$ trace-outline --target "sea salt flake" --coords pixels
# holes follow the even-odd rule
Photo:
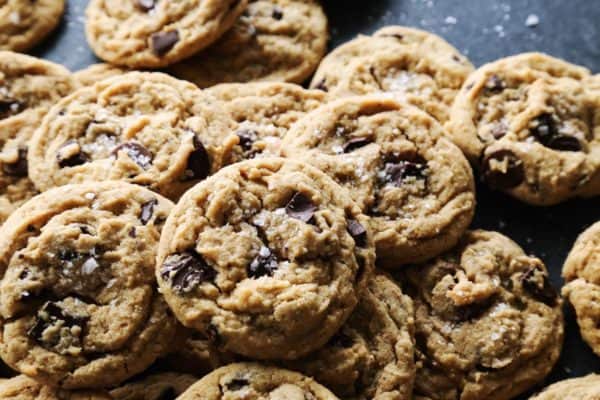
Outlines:
[[[21,20],[21,17],[19,13],[15,11],[16,12],[12,12],[9,16],[9,18],[12,24],[16,25],[20,24]]]

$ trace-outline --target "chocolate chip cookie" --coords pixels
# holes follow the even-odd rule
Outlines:
[[[190,81],[203,88],[226,82],[275,81],[302,83],[313,73],[326,51],[328,35],[327,28],[327,19],[318,1],[311,0],[250,0],[247,8],[230,31],[209,48],[174,66],[170,71],[177,76]]]
[[[0,51],[0,225],[21,204],[36,194],[36,189],[28,177],[28,163],[27,158],[29,142],[34,130],[38,127],[44,115],[54,103],[71,92],[75,85],[68,70],[56,64],[32,57],[7,51]]]
[[[109,78],[121,75],[127,71],[126,69],[109,64],[103,63],[95,64],[73,73],[74,80],[81,86],[91,86],[100,81]]]
[[[160,73],[131,72],[81,89],[64,99],[50,110],[32,139],[29,153],[30,177],[40,190],[69,183],[118,179],[145,186],[166,196],[175,199],[189,187],[221,168],[223,158],[238,142],[238,137],[233,134],[233,121],[217,102],[191,84]]]
[[[240,399],[257,400],[261,399],[278,400],[338,400],[335,396],[327,389],[311,379],[298,373],[282,369],[251,363],[241,363],[230,365],[219,369],[208,375],[188,389],[178,400],[229,400]]]
[[[409,102],[428,112],[441,122],[445,122],[449,116],[449,109],[459,89],[473,68],[470,62],[456,49],[444,40],[434,34],[416,29],[397,26],[388,26],[378,31],[372,36],[361,36],[337,48],[324,59],[312,80],[311,87],[327,91],[333,97],[382,93],[400,100]]]
[[[467,233],[455,249],[424,265],[417,265],[407,270],[405,276],[406,292],[412,297],[415,304],[417,368],[415,395],[434,400],[469,400],[490,399],[503,400],[512,398],[538,383],[549,373],[560,354],[564,331],[561,300],[549,282],[547,270],[541,260],[526,255],[518,245],[498,233],[485,231],[473,231]]]
[[[566,282],[561,294],[573,305],[577,315],[577,321],[583,338],[596,354],[600,355],[600,328],[597,321],[600,317],[600,304],[598,300],[600,293],[600,222],[597,222],[579,236],[564,264],[562,274]]]
[[[189,190],[181,199],[167,220],[159,248],[156,273],[161,291],[178,319],[186,326],[202,332],[221,349],[257,359],[291,359],[298,358],[324,345],[344,323],[356,305],[374,264],[374,249],[366,218],[335,182],[314,167],[281,158],[262,158],[235,164],[226,168]]]
[[[232,84],[221,84],[206,90],[205,93],[214,96],[223,103],[237,124],[235,133],[239,139],[237,146],[233,149],[231,162],[236,162],[256,157],[260,155],[275,155],[279,154],[281,139],[294,123],[308,112],[318,108],[325,100],[324,92],[313,90],[306,90],[296,84],[260,82],[262,83]]]
[[[177,330],[177,324],[164,301],[158,294],[153,274],[157,245],[163,224],[172,207],[171,202],[155,193],[141,187],[117,181],[65,186],[48,191],[33,198],[13,213],[0,230],[0,325],[2,339],[0,354],[4,361],[13,368],[44,383],[68,389],[112,387],[144,370],[166,351]]]
[[[412,399],[412,392],[415,375],[414,352],[414,312],[412,302],[390,278],[379,272],[368,281],[367,289],[361,297],[358,305],[342,329],[322,348],[303,359],[287,364],[289,368],[298,370],[322,383],[341,398],[349,400],[381,400],[385,399],[408,400]]]
[[[600,88],[588,83],[589,73],[586,69],[546,55],[537,53],[526,53],[493,62],[478,69],[467,81],[457,97],[452,109],[452,117],[447,126],[451,137],[473,163],[478,166],[481,176],[490,187],[503,191],[525,202],[535,205],[552,205],[577,196],[592,196],[600,194],[600,129],[598,125],[600,102]]]
[[[190,56],[213,43],[234,24],[238,17],[246,8],[247,0],[185,0],[179,1],[157,0],[91,0],[86,10],[86,37],[93,51],[102,59],[114,64],[138,68],[158,68],[167,66]]]
[[[591,374],[584,377],[568,379],[552,384],[543,391],[535,396],[531,397],[530,400],[596,400],[600,398],[600,375]]]
[[[388,268],[396,268],[407,263],[421,262],[451,248],[471,223],[475,207],[474,182],[469,164],[459,149],[445,137],[443,130],[436,120],[417,108],[383,96],[364,96],[340,99],[327,104],[309,113],[291,128],[282,143],[282,155],[297,158],[321,169],[347,190],[370,220],[376,244],[378,265]]]
[[[57,26],[64,12],[65,4],[65,0],[0,0],[0,50],[9,50],[21,52],[26,51],[40,42]]]
[[[193,384],[199,379],[191,375],[166,372],[150,375],[126,384],[110,391],[111,400],[173,400],[187,390]]]
[[[113,400],[106,392],[100,391],[68,391],[44,385],[24,375],[21,375],[8,380],[4,380],[0,382],[0,397],[4,400]]]

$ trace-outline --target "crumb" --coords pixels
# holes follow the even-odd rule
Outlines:
[[[535,14],[530,14],[527,18],[525,22],[525,25],[528,27],[532,28],[537,26],[540,22],[540,21],[539,17]]]

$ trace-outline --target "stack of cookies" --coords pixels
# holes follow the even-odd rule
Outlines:
[[[584,68],[540,54],[521,54],[475,69],[467,59],[440,37],[415,29],[392,26],[344,44],[323,59],[328,25],[318,2],[287,0],[131,0],[90,0],[87,12],[87,37],[95,53],[108,62],[73,74],[59,65],[10,51],[0,51],[0,356],[7,366],[0,390],[4,399],[144,399],[386,400],[511,399],[541,384],[561,354],[564,331],[561,296],[550,284],[545,264],[499,233],[469,229],[476,207],[473,168],[488,185],[533,205],[552,205],[577,196],[600,196],[600,81]],[[581,236],[565,264],[563,294],[575,307],[584,339],[599,353],[600,227],[597,223]],[[591,376],[553,385],[535,399],[577,399],[599,394],[599,378]],[[309,89],[298,86],[315,72]],[[31,12],[40,12],[46,3],[39,0]],[[9,36],[1,44],[19,41]],[[163,67],[167,73],[146,71]]]

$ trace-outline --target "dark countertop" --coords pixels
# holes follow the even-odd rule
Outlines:
[[[526,51],[542,51],[585,66],[595,72],[600,72],[600,2],[588,0],[513,0],[509,1],[477,0],[373,0],[369,2],[358,0],[324,0],[324,5],[329,16],[332,35],[332,47],[352,38],[359,33],[369,33],[382,26],[393,24],[409,25],[432,31],[444,37],[471,59],[477,65],[502,57]],[[479,186],[478,193],[479,207],[473,227],[497,230],[511,237],[529,252],[543,259],[550,270],[552,281],[559,288],[562,284],[560,273],[562,264],[577,235],[588,226],[600,219],[600,198],[589,200],[575,200],[559,206],[542,208],[528,206]],[[65,65],[73,71],[97,62],[87,45],[83,31],[83,14],[87,0],[69,0],[67,15],[61,26],[51,38],[33,53],[37,55]],[[560,361],[546,383],[566,378],[600,371],[600,360],[580,338],[572,310],[565,306],[567,329],[564,350]],[[537,16],[539,23],[536,27],[525,25],[529,15]]]

